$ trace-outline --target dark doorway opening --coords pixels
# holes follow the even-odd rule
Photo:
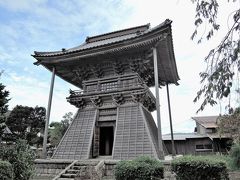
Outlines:
[[[109,126],[111,127],[100,127],[100,145],[99,154],[103,156],[112,155],[113,142],[114,138],[114,130],[113,126]]]

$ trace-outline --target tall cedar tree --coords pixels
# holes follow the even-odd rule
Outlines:
[[[8,99],[9,93],[9,91],[5,90],[5,86],[1,83],[0,84],[0,137],[2,137],[2,135],[6,126],[5,125],[6,118],[5,115],[6,114],[8,110],[8,106],[7,103],[8,103],[10,99]],[[0,74],[1,76],[1,72]]]
[[[228,97],[231,91],[234,86],[234,78],[238,78],[238,73],[240,70],[240,10],[239,1],[233,0],[228,0],[228,3],[236,3],[236,8],[233,12],[229,14],[228,21],[229,28],[222,40],[215,48],[210,50],[208,55],[205,57],[205,61],[207,64],[206,70],[200,73],[201,82],[202,86],[198,92],[194,102],[198,101],[203,98],[202,104],[201,105],[197,112],[202,111],[207,104],[213,105],[217,104],[217,100],[220,100],[225,97]],[[218,20],[219,0],[191,0],[196,6],[196,10],[195,21],[194,23],[196,28],[191,37],[192,40],[198,38],[198,43],[201,43],[204,39],[208,40],[212,38],[215,34],[221,27],[217,20]],[[200,27],[205,28],[205,33],[198,36],[198,31]],[[229,113],[233,113],[233,109],[229,103],[226,107]],[[239,89],[236,90],[240,93]]]
[[[45,116],[46,112],[45,108],[36,106],[35,108],[30,107],[26,106],[17,105],[11,112],[6,122],[7,125],[15,136],[17,138],[25,139],[31,145],[40,143],[37,134],[43,130],[45,121]]]

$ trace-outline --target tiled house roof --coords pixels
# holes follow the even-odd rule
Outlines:
[[[218,116],[200,116],[198,117],[192,117],[193,121],[194,120],[199,124],[206,128],[216,128],[218,127],[217,122],[217,120]]]
[[[173,136],[175,141],[180,140],[192,139],[199,138],[205,138],[209,136],[202,135],[197,133],[174,133],[174,134]],[[162,139],[165,140],[171,140],[171,134],[166,134],[162,136]]]

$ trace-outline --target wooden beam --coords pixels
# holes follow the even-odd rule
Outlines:
[[[102,67],[100,65],[96,65],[94,66],[90,66],[90,68],[92,72],[96,78],[100,78],[104,76],[104,73]]]
[[[121,62],[115,61],[117,62],[113,63],[113,69],[116,74],[121,75],[123,74],[124,70],[123,64]]]
[[[158,74],[157,56],[157,51],[155,46],[153,49],[153,53],[154,69],[154,73],[155,85],[156,101],[157,118],[158,130],[158,141],[160,156],[159,158],[162,159],[164,159],[164,155],[162,139],[161,121],[160,110],[160,104],[159,91]]]
[[[44,135],[43,143],[42,158],[45,159],[47,158],[47,145],[48,129],[50,116],[51,108],[52,101],[53,91],[54,86],[55,74],[55,67],[53,67],[52,70],[52,75],[50,89],[48,103],[46,118],[45,126]]]
[[[171,136],[172,150],[172,156],[175,156],[176,154],[175,146],[174,143],[173,128],[172,123],[171,108],[170,101],[169,90],[168,83],[166,84],[167,94],[168,104],[169,114],[170,128],[171,132]]]

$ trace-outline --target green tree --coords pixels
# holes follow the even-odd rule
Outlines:
[[[6,122],[7,125],[14,134],[18,136],[17,137],[22,139],[26,139],[27,129],[29,125],[30,120],[30,116],[33,110],[33,108],[26,106],[18,105],[14,107],[9,116]]]
[[[33,173],[34,167],[34,163],[33,161],[35,157],[34,153],[30,148],[28,144],[27,144],[25,140],[17,140],[16,144],[10,146],[2,147],[0,153],[0,157],[2,160],[10,162],[12,164],[14,172],[14,180],[26,180],[30,179],[30,178]]]
[[[228,115],[224,115],[219,117],[217,121],[218,121],[218,126],[220,135],[225,136],[223,135],[231,136],[229,137],[233,138],[234,142],[238,144],[240,143],[240,108],[236,108],[232,114]]]
[[[233,143],[231,143],[231,149],[229,155],[230,153],[230,167],[234,169],[239,169],[240,167],[240,107],[239,107],[235,109],[232,114],[228,115],[220,116],[218,119],[218,126],[220,135],[223,136],[231,137],[233,139]]]
[[[42,145],[43,139],[43,138],[38,136],[39,133],[43,133],[44,127],[45,126],[46,110],[44,107],[40,107],[36,106],[33,110],[31,114],[30,115],[28,124],[29,124],[28,128],[28,132],[26,136],[26,139],[30,145],[36,144],[38,145]]]
[[[51,128],[49,132],[50,132],[50,136],[49,139],[52,146],[57,146],[61,140],[63,136],[68,128],[73,119],[73,113],[71,112],[69,112],[64,115],[62,120],[60,121],[62,122],[52,122],[50,125]]]
[[[231,149],[230,154],[231,159],[230,166],[232,169],[238,169],[239,171],[240,167],[240,144],[238,143],[237,143],[233,145]]]
[[[8,99],[9,95],[9,91],[6,90],[4,85],[1,82],[0,85],[0,137],[2,137],[3,133],[4,130],[6,126],[5,125],[6,118],[5,114],[7,113],[8,109],[8,103],[10,99]],[[0,78],[2,73],[3,72],[0,72]]]
[[[46,112],[45,108],[36,106],[35,108],[24,106],[18,105],[14,107],[9,116],[7,119],[6,123],[7,125],[15,136],[17,138],[24,139],[28,140],[27,141],[30,145],[37,144],[42,143],[40,142],[39,141],[40,137],[38,137],[38,133],[42,132],[42,130],[44,127],[45,116]]]
[[[234,77],[238,76],[236,72],[240,70],[240,40],[239,36],[240,32],[240,12],[239,3],[235,0],[228,0],[228,3],[236,3],[236,7],[239,9],[234,10],[229,16],[229,30],[222,39],[222,41],[215,48],[210,50],[208,55],[205,57],[205,61],[207,64],[206,70],[200,73],[201,82],[202,86],[198,92],[194,102],[198,101],[203,97],[203,101],[198,111],[202,111],[207,104],[213,105],[217,104],[217,100],[221,100],[222,98],[227,97],[230,93],[233,86]],[[221,27],[219,23],[217,22],[218,18],[219,2],[218,0],[191,0],[196,6],[195,24],[196,28],[191,37],[193,39],[198,38],[198,43],[200,43],[205,39],[210,40]],[[205,33],[198,37],[198,31],[200,27],[205,29]],[[234,110],[229,106],[227,106],[230,113]]]
[[[69,126],[73,119],[73,113],[71,112],[66,113],[62,118],[64,119],[61,120],[62,126],[62,134],[64,135]]]
[[[61,122],[52,122],[50,125],[51,129],[49,131],[49,141],[52,146],[56,147],[59,143],[63,135],[62,132],[62,126]]]

